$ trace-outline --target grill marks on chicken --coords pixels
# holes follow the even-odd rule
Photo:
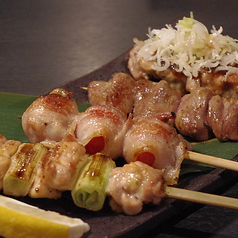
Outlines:
[[[30,198],[41,198],[58,199],[65,190],[70,190],[74,187],[79,175],[79,171],[87,162],[89,158],[85,151],[84,147],[71,135],[67,135],[61,142],[53,143],[43,143],[44,147],[44,151],[35,167],[36,172],[33,175],[33,182],[27,194]],[[164,170],[155,169],[139,161],[136,161],[129,164],[113,169],[108,178],[108,185],[106,189],[106,193],[110,198],[110,205],[113,211],[119,212],[123,212],[129,215],[134,215],[140,213],[144,204],[159,204],[164,195],[163,186],[165,184],[163,176]],[[14,142],[5,140],[2,136],[3,141],[5,141],[4,146],[7,150],[10,157],[15,156],[15,153],[18,147],[23,144],[17,141]],[[0,156],[3,151],[4,150],[0,150]],[[29,143],[24,144],[29,145]]]
[[[176,91],[172,89],[166,81],[162,80],[158,83],[147,80],[139,80],[135,82],[134,95],[134,106],[133,113],[134,117],[141,116],[145,116],[149,114],[154,114],[155,118],[156,117],[162,121],[166,122],[171,125],[174,126],[175,117],[181,98],[180,94]]]
[[[132,92],[134,87],[135,80],[129,75],[124,73],[117,73],[113,75],[113,77],[108,82],[102,81],[92,81],[88,86],[88,97],[91,105],[107,105],[115,107],[119,110],[121,110],[123,113],[128,114],[132,112],[133,106],[133,96]]]
[[[37,98],[27,109],[22,116],[22,126],[25,133],[31,143],[35,143],[47,140],[52,141],[61,141],[66,134],[69,126],[72,122],[75,116],[79,113],[78,108],[76,103],[72,97],[72,93],[66,91],[62,89],[56,89],[48,95]]]
[[[124,73],[117,73],[119,74],[114,74],[113,78],[109,80],[109,82],[94,81],[89,84],[88,91],[89,100],[92,106],[99,105],[109,105],[114,107],[120,110],[126,114],[133,112],[133,116],[135,117],[139,115],[142,116],[146,116],[147,114],[154,113],[159,120],[165,121],[173,126],[176,112],[181,99],[180,94],[175,90],[171,88],[167,81],[162,80],[159,82],[154,82],[147,80],[143,79],[133,82],[131,76],[126,77]],[[117,93],[114,92],[119,89]],[[129,81],[125,81],[126,78]],[[117,103],[113,103],[114,101]]]
[[[123,156],[128,163],[136,161],[141,161],[155,168],[165,170],[164,177],[168,184],[176,184],[179,176],[180,166],[183,160],[188,147],[192,150],[192,146],[179,135],[177,133],[175,128],[173,128],[175,121],[175,117],[181,98],[180,94],[175,90],[170,87],[169,83],[164,80],[158,82],[154,82],[144,79],[140,79],[134,83],[134,87],[130,94],[134,96],[129,99],[133,101],[133,116],[132,125],[127,128],[127,132],[124,136],[123,151]],[[89,100],[93,93],[92,89],[89,89]],[[93,88],[96,90],[101,91],[99,84],[97,89]],[[94,138],[100,136],[94,134]],[[85,127],[82,131],[88,130]],[[96,91],[96,95],[100,96]],[[91,133],[85,132],[87,134]]]
[[[237,97],[238,93],[238,74],[236,73],[231,73],[227,74],[225,71],[221,71],[215,72],[215,70],[212,71],[208,69],[203,69],[199,72],[199,76],[190,80],[187,80],[186,87],[187,91],[190,92],[200,87],[205,87],[210,89],[215,95],[219,95],[223,97]]]
[[[142,211],[143,204],[151,203],[157,205],[159,204],[163,196],[163,173],[161,170],[155,169],[139,161],[129,163],[121,167],[117,167],[111,172],[109,176],[109,180],[107,188],[107,195],[111,197],[110,204],[113,211],[118,212],[123,212],[129,215],[133,215],[137,214]]]
[[[227,98],[216,95],[217,96],[213,96],[209,102],[208,111],[208,120],[209,124],[211,127],[215,136],[221,141],[234,140],[238,140],[238,99],[236,98]]]
[[[192,88],[191,92],[182,96],[179,92],[172,88],[170,83],[165,80],[161,80],[158,82],[154,82],[141,77],[134,83],[134,87],[131,92],[132,97],[128,98],[130,106],[133,103],[133,116],[135,117],[139,116],[143,117],[148,116],[152,116],[177,128],[181,134],[192,138],[199,141],[207,140],[211,138],[215,135],[220,141],[229,140],[238,140],[238,134],[236,131],[236,114],[237,114],[235,105],[237,100],[236,85],[237,77],[236,73],[227,75],[225,80],[223,73],[216,73],[214,72],[200,71],[201,76],[196,79],[197,83],[190,85]],[[215,100],[210,99],[214,98],[217,93],[222,94],[219,101],[223,101],[227,111],[225,112],[218,110],[215,105]],[[99,84],[94,88],[96,96],[97,94],[100,102],[100,93],[103,89],[103,84]],[[109,91],[113,84],[107,84],[107,91]],[[208,118],[208,105],[210,101],[211,100],[211,104],[209,107],[209,113],[211,118]],[[94,91],[90,90],[89,99],[93,95]],[[210,87],[209,84],[214,84],[212,87],[218,86],[216,89]],[[230,123],[225,123],[228,119],[224,118],[229,118]],[[120,73],[115,78],[121,78]],[[216,118],[216,121],[213,122],[212,118]],[[226,125],[223,130],[223,124]],[[205,85],[205,87],[201,87],[201,85]],[[127,86],[125,90],[129,90]],[[108,98],[112,97],[108,94]],[[150,160],[153,160],[152,155]]]
[[[77,139],[70,135],[67,135],[63,140],[57,143],[51,143],[50,147],[46,147],[43,143],[41,146],[47,152],[43,152],[36,165],[29,162],[36,152],[34,153],[26,153],[28,164],[34,171],[31,175],[32,182],[26,192],[26,194],[33,198],[41,198],[58,199],[65,190],[72,190],[76,183],[80,169],[88,161],[88,156],[84,147],[79,143]],[[6,191],[11,191],[14,195],[14,187],[9,188],[8,184],[4,183],[4,179],[6,179],[7,173],[10,168],[12,159],[18,159],[17,155],[16,155],[20,147],[34,145],[29,143],[22,143],[18,141],[8,140],[5,139],[6,142],[0,146],[0,189],[5,192],[4,186],[8,186]],[[14,179],[24,180],[24,174],[28,171],[22,170],[21,172],[14,174]],[[23,148],[18,154],[25,153]],[[1,138],[5,138],[2,135]]]
[[[200,87],[189,94],[183,96],[176,115],[175,124],[176,127],[181,134],[188,136],[199,141],[204,141],[210,139],[214,136],[221,141],[238,140],[238,98],[234,97],[226,98],[228,97],[222,97],[218,95],[214,95],[210,89],[204,87]]]
[[[182,135],[188,136],[200,141],[207,140],[213,136],[211,128],[209,125],[207,116],[208,104],[210,99],[211,99],[213,95],[212,90],[202,87],[195,90],[191,93],[183,96],[176,115],[175,123],[176,127]]]
[[[164,169],[164,178],[167,183],[171,185],[177,183],[180,171],[180,166],[184,158],[187,148],[188,143],[181,136],[177,134],[176,129],[165,123],[153,117],[137,117],[133,119],[133,123],[131,127],[128,131],[125,137],[123,149],[123,155],[128,164],[129,163],[134,162],[138,160],[143,162],[157,169]]]
[[[58,143],[54,144],[41,159],[37,169],[37,173],[33,184],[29,192],[29,196],[35,198],[43,197],[54,198],[58,198],[62,192],[68,190],[72,190],[76,182],[80,168],[85,164],[87,160],[86,151],[84,147],[71,135],[67,135],[63,140]]]
[[[131,116],[128,117],[123,113],[112,106],[100,105],[98,106],[93,106],[89,107],[86,111],[81,113],[76,116],[74,121],[69,129],[69,133],[73,135],[86,147],[87,153],[92,154],[99,152],[111,158],[115,159],[121,156],[122,154],[124,136],[130,126],[131,120]]]

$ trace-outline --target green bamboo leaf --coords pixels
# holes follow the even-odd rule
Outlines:
[[[224,142],[222,142],[217,139],[212,139],[205,142],[195,143],[194,144],[194,152],[202,153],[204,154],[222,158],[227,159],[233,159],[238,153],[238,142],[234,141]]]
[[[11,139],[18,140],[22,142],[28,142],[28,140],[24,133],[22,129],[21,122],[21,116],[26,109],[36,98],[37,97],[17,94],[5,93],[0,93],[0,133],[6,137],[7,139]]]

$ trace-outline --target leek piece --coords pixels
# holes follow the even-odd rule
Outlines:
[[[79,177],[75,186],[71,193],[74,202],[78,207],[89,209],[87,210],[97,211],[103,208],[104,203],[106,196],[106,189],[108,182],[109,174],[116,166],[115,162],[110,158],[106,157],[100,153],[89,156],[88,162],[85,165],[81,170],[79,174]]]
[[[10,166],[4,177],[3,182],[3,190],[4,194],[12,196],[26,196],[33,182],[36,172],[36,168],[39,160],[47,151],[46,147],[39,143],[35,144],[27,143],[22,143],[19,147],[16,153],[11,158],[12,161]]]

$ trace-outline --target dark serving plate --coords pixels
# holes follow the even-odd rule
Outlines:
[[[163,198],[161,202],[158,206],[146,205],[140,214],[133,216],[129,216],[112,212],[106,200],[103,210],[97,212],[93,212],[82,209],[75,206],[71,198],[70,192],[65,192],[60,200],[38,199],[31,199],[27,197],[19,199],[20,200],[47,210],[57,211],[68,216],[80,218],[91,225],[91,230],[83,236],[89,238],[100,238],[105,237],[109,238],[124,237],[139,237],[149,230],[155,227],[160,227],[165,222],[169,222],[176,218],[181,212],[193,210],[194,203],[167,198]],[[205,173],[191,173],[180,177],[178,187],[196,191],[201,191],[209,193],[220,194],[231,186],[234,182],[238,181],[238,173],[221,169],[211,169]],[[72,92],[76,101],[84,103],[88,102],[87,91],[80,88],[83,86],[87,86],[90,81],[99,80],[108,81],[115,72],[123,72],[128,73],[127,62],[128,51],[106,65],[87,75],[70,82],[60,87]],[[238,156],[234,160],[238,161]]]

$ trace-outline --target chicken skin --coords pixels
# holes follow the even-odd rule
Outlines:
[[[111,172],[109,176],[109,180],[107,188],[107,195],[111,197],[110,204],[113,211],[118,212],[123,212],[128,215],[133,215],[137,214],[142,211],[143,205],[151,203],[157,205],[159,204],[163,196],[163,171],[155,169],[139,161],[128,164],[126,164],[122,167],[117,167]]]
[[[69,129],[69,133],[75,136],[85,147],[88,154],[95,154],[99,152],[113,159],[119,158],[122,154],[123,144],[125,134],[130,126],[131,120],[131,116],[127,119],[126,115],[112,106],[101,105],[97,106],[93,106],[89,107],[86,111],[81,113],[77,116]]]
[[[89,101],[92,106],[99,105],[107,105],[112,106],[116,108],[126,114],[128,114],[132,112],[133,106],[133,90],[135,81],[130,75],[123,73],[117,73],[113,75],[113,77],[108,82],[102,81],[92,81],[88,86],[88,95]]]
[[[153,117],[136,117],[138,118],[133,118],[133,122],[131,127],[126,134],[124,142],[123,153],[125,160],[129,163],[136,161],[141,161],[157,169],[165,169],[164,178],[167,183],[171,185],[177,183],[180,171],[180,166],[184,158],[187,149],[192,149],[192,146],[187,142],[177,133],[175,128],[162,121],[157,119]]]
[[[72,97],[72,93],[66,91],[62,89],[55,89],[48,95],[37,98],[27,109],[22,116],[22,126],[25,133],[31,143],[35,143],[48,140],[49,141],[61,141],[66,134],[69,126],[72,122],[75,116],[79,113],[78,108],[76,103]]]

